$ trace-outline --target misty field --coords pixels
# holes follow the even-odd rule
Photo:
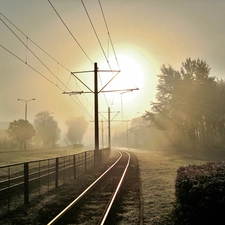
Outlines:
[[[170,150],[150,150],[128,149],[128,150],[136,155],[139,162],[140,174],[142,185],[142,191],[144,215],[143,214],[144,224],[153,225],[166,224],[167,217],[171,211],[174,200],[174,187],[177,169],[181,166],[184,166],[190,164],[200,164],[209,161],[220,161],[225,160],[225,153],[209,151],[186,152]],[[76,150],[69,148],[67,149],[32,150],[22,150],[6,151],[0,152],[0,165],[4,165],[14,163],[50,158],[74,154],[84,151],[84,149]]]
[[[8,150],[0,149],[0,166],[17,163],[27,162],[31,161],[40,160],[46,159],[53,158],[70,155],[73,155],[86,150],[88,149],[74,149],[71,147],[64,147],[66,148],[45,149],[31,150],[33,149],[21,150]]]

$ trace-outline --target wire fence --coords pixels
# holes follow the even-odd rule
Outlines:
[[[9,165],[0,167],[0,217],[11,210],[15,209],[20,206],[27,204],[31,201],[55,188],[61,186],[70,180],[78,177],[103,162],[109,157],[110,153],[110,148],[106,148],[104,149],[100,149],[97,155],[95,150],[86,151],[78,154],[42,160]]]

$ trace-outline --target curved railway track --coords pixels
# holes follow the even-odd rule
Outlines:
[[[63,210],[48,223],[48,225],[63,224],[106,224],[115,224],[113,221],[113,214],[115,214],[115,208],[113,208],[113,204],[120,189],[129,167],[130,161],[130,154],[126,152],[119,152],[120,156],[113,165],[109,168],[84,191],[73,201]]]

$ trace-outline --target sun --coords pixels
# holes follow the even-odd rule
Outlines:
[[[141,66],[135,59],[128,55],[121,54],[117,56],[117,61],[114,59],[110,59],[109,62],[110,66],[112,70],[120,70],[120,71],[114,78],[115,73],[100,74],[100,86],[105,86],[103,85],[107,84],[109,80],[110,82],[104,89],[106,97],[111,100],[117,102],[121,102],[121,98],[124,102],[129,102],[133,100],[138,96],[139,92],[139,91],[142,87],[144,82],[144,78]],[[99,70],[108,68],[107,69],[109,70],[109,65],[106,63],[104,63],[99,65]]]

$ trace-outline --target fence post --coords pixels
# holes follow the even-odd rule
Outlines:
[[[85,173],[87,170],[87,152],[85,150]]]
[[[74,180],[76,177],[76,155],[73,155],[73,159],[74,173]]]
[[[24,202],[25,204],[29,203],[29,165],[28,163],[24,163]]]
[[[55,188],[59,187],[58,186],[58,178],[59,166],[59,162],[58,158],[56,158],[56,162],[55,171]]]

